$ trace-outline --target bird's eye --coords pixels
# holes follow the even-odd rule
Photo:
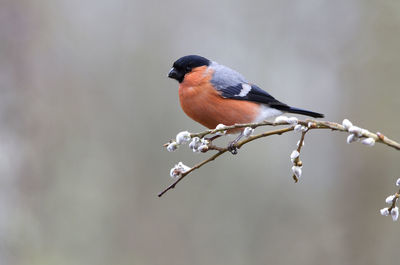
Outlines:
[[[189,66],[186,67],[186,72],[191,72],[192,68]]]

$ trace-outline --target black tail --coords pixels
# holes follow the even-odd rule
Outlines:
[[[286,111],[290,113],[302,114],[303,115],[310,116],[316,118],[323,118],[324,116],[324,114],[322,114],[306,110],[292,107],[288,107],[290,108],[284,111]]]

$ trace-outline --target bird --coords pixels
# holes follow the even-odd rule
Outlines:
[[[291,113],[299,114],[316,118],[324,118],[323,114],[303,109],[292,107],[277,100],[267,92],[256,85],[247,81],[240,73],[228,67],[198,55],[187,55],[176,60],[168,73],[168,77],[179,82],[179,88],[178,92],[181,107],[188,117],[210,129],[214,129],[217,125],[222,124],[228,126],[236,124],[253,123],[257,123],[282,114],[286,112]],[[228,149],[232,154],[236,154],[237,150],[235,144],[240,140],[243,135],[243,129],[229,129],[227,133],[232,134],[239,133],[239,136],[229,144]]]

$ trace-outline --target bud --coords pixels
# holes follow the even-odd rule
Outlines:
[[[381,215],[386,216],[388,216],[390,214],[388,208],[387,207],[380,210]]]
[[[351,126],[348,130],[351,134],[356,134],[357,136],[361,136],[362,134],[362,129],[359,127],[355,126]]]
[[[180,163],[179,161],[178,166],[182,171],[182,173],[183,173],[191,169],[191,168],[185,165],[181,162]]]
[[[298,123],[298,118],[296,117],[291,117],[287,119],[287,121],[289,124],[293,124],[293,125]]]
[[[175,142],[171,142],[167,147],[167,151],[169,152],[173,152],[173,151],[177,150],[178,146],[179,145]]]
[[[176,140],[177,144],[184,144],[190,141],[191,137],[190,138],[190,133],[187,131],[183,131],[179,133],[178,133],[176,137]]]
[[[204,152],[208,151],[208,146],[203,144],[204,145],[200,145],[197,150],[200,152]]]
[[[347,138],[347,143],[349,144],[358,140],[358,137],[354,134],[350,134]]]
[[[305,126],[301,126],[301,131],[303,132],[307,132],[309,128]]]
[[[189,144],[189,148],[193,150],[193,151],[197,149],[200,145],[200,138],[198,137],[194,137],[193,139],[192,137],[192,141]]]
[[[393,221],[397,221],[399,216],[399,211],[398,207],[394,207],[391,211],[391,214]]]
[[[389,196],[385,199],[386,204],[387,203],[388,204],[392,204],[393,201],[395,197],[395,195],[391,195]]]
[[[297,150],[293,150],[290,156],[292,162],[294,162],[295,159],[299,157],[300,154],[299,153]]]
[[[209,144],[209,141],[207,139],[203,138],[200,140],[202,144],[207,145]]]
[[[362,135],[366,135],[370,133],[367,129],[365,129],[361,128],[361,133]]]
[[[176,178],[180,176],[183,173],[191,169],[191,168],[185,165],[181,162],[180,162],[174,166],[170,171],[170,175],[172,178]]]
[[[300,178],[302,174],[302,170],[301,167],[297,166],[293,166],[292,169],[292,171],[297,178]]]
[[[353,126],[353,125],[348,119],[344,119],[342,123],[342,125],[346,128],[344,129],[349,130],[349,128]]]
[[[398,178],[396,182],[396,186],[400,186],[400,178]]]
[[[250,127],[246,127],[243,132],[243,134],[245,137],[249,137],[254,131],[254,129]]]
[[[298,124],[294,127],[294,131],[297,132],[301,132],[302,131],[301,127],[302,129],[302,125]]]
[[[375,142],[376,141],[372,138],[366,138],[364,139],[360,142],[368,146],[374,146]]]
[[[280,123],[285,122],[283,123],[288,123],[288,119],[290,119],[286,116],[282,116],[284,115],[276,117],[274,123]]]
[[[175,167],[173,168],[171,168],[170,172],[170,176],[171,178],[175,178],[179,176],[179,173],[177,172]]]
[[[218,124],[215,129],[217,130],[221,129],[225,129],[223,128],[227,127],[223,124]],[[220,131],[215,134],[217,135],[225,135],[227,131],[228,130],[223,130],[225,131]]]

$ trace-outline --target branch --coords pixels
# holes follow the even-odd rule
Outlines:
[[[213,150],[218,150],[216,154],[190,168],[183,165],[177,165],[171,171],[171,176],[176,178],[174,182],[160,193],[157,195],[160,197],[173,188],[184,178],[195,170],[214,160],[228,151],[228,147],[219,147],[214,145],[204,137],[208,135],[221,134],[231,129],[244,128],[248,127],[252,129],[265,126],[290,126],[284,128],[250,136],[247,138],[238,142],[235,146],[239,149],[244,145],[257,139],[274,135],[280,135],[294,130],[302,132],[301,138],[298,144],[297,152],[297,156],[292,159],[294,165],[292,169],[294,173],[293,177],[296,183],[301,173],[302,163],[299,158],[299,154],[304,144],[304,139],[305,135],[309,130],[322,129],[330,129],[333,131],[338,131],[345,132],[350,134],[347,139],[348,143],[358,141],[370,146],[377,142],[384,144],[397,150],[400,150],[400,144],[397,142],[388,138],[381,133],[373,133],[365,129],[355,126],[348,120],[344,120],[342,124],[328,121],[320,121],[312,120],[298,121],[296,117],[288,118],[284,116],[280,116],[273,122],[265,121],[258,123],[237,124],[229,126],[219,126],[215,129],[197,133],[180,132],[177,136],[177,141],[170,141],[164,145],[169,151],[173,151],[177,149],[179,145],[192,140],[189,146],[195,151],[204,153]]]
[[[176,185],[184,178],[189,174],[195,170],[212,161],[224,153],[228,151],[228,148],[222,148],[211,146],[212,147],[208,149],[211,150],[218,148],[219,151],[215,154],[209,158],[196,165],[190,169],[184,172],[179,173],[179,175],[177,179],[173,183],[160,193],[158,195],[159,198],[169,190],[175,188]],[[237,143],[237,148],[239,148],[245,144],[252,141],[262,137],[265,137],[276,134],[281,134],[293,130],[293,126],[288,128],[280,129],[281,130],[272,131],[253,136],[251,136],[248,138]],[[206,135],[208,134],[203,134]]]
[[[381,215],[386,216],[391,216],[393,220],[393,221],[397,221],[399,216],[399,209],[396,205],[396,203],[398,203],[400,196],[400,190],[394,194],[387,197],[385,201],[386,203],[390,205],[390,207],[386,207],[380,210]],[[400,177],[398,180],[397,178],[396,185],[398,187],[400,187]]]

